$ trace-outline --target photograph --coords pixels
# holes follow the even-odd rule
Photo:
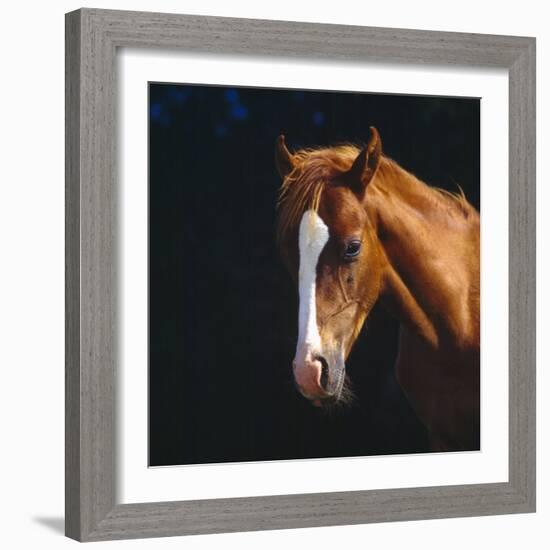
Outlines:
[[[148,463],[150,467],[198,464],[353,457],[480,450],[480,98],[450,97],[321,90],[260,88],[149,81],[148,144],[148,280],[149,344]]]

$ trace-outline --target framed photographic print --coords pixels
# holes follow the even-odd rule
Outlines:
[[[66,330],[66,532],[76,540],[99,540],[526,512],[535,510],[535,40],[526,38],[84,9],[67,15]]]

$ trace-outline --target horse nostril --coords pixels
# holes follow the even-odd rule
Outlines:
[[[321,369],[320,384],[324,391],[325,390],[326,390],[328,384],[329,372],[329,368],[328,364],[326,360],[323,356],[316,356],[315,359],[321,363]]]

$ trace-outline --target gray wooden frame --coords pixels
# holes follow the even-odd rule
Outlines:
[[[528,512],[535,511],[535,38],[406,30],[87,9],[82,9],[66,15],[66,535],[82,541],[367,523],[373,522]],[[154,503],[116,504],[114,495],[115,477],[116,290],[115,279],[116,253],[115,58],[118,47],[175,48],[197,52],[307,58],[496,67],[509,69],[509,315],[509,482],[485,484]]]

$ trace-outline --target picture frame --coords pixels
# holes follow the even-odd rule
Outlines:
[[[535,433],[535,38],[271,21],[90,9],[81,9],[66,16],[66,535],[80,541],[89,541],[369,523],[376,522],[534,512],[536,499]],[[116,504],[115,488],[117,321],[117,254],[116,97],[115,60],[118,47],[166,48],[213,54],[232,54],[294,58],[391,62],[507,69],[509,73],[509,478],[507,482],[464,485],[128,504]]]

